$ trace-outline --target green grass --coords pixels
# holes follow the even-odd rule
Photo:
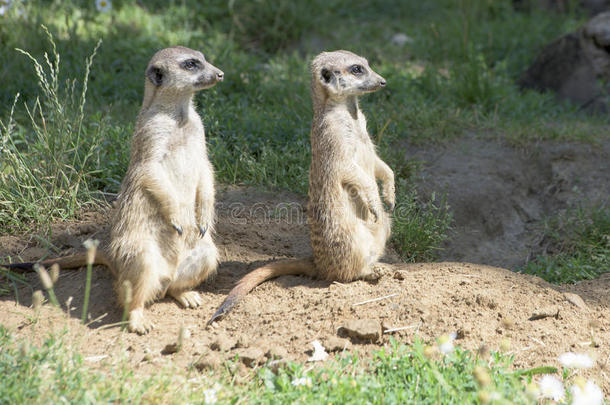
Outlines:
[[[533,260],[527,263],[521,271],[525,273],[536,275],[550,282],[557,283],[573,283],[580,280],[597,278],[602,274],[610,271],[610,206],[600,206],[589,209],[572,210],[546,221],[544,233],[545,237],[543,241],[548,247],[549,252],[543,255],[539,255]]]
[[[305,192],[309,158],[308,137],[311,116],[308,64],[312,56],[324,49],[347,48],[369,57],[373,67],[388,79],[388,89],[362,99],[373,137],[384,131],[382,150],[404,140],[423,143],[444,141],[468,132],[505,137],[516,142],[553,138],[566,139],[593,139],[607,127],[607,119],[596,117],[583,118],[572,106],[557,103],[552,97],[531,92],[520,94],[513,81],[546,42],[581,23],[585,17],[574,14],[564,16],[544,12],[516,13],[507,1],[470,0],[458,3],[447,0],[428,2],[376,1],[372,2],[336,0],[308,4],[283,1],[232,2],[158,1],[142,3],[131,0],[115,1],[111,14],[97,13],[92,2],[76,1],[60,2],[22,2],[23,16],[8,12],[0,25],[1,59],[5,62],[0,77],[0,119],[7,123],[16,94],[20,94],[9,137],[16,140],[11,150],[21,153],[33,173],[40,167],[43,184],[24,184],[6,178],[0,185],[6,201],[0,224],[11,229],[25,223],[45,221],[39,212],[50,212],[49,220],[71,216],[83,204],[93,202],[95,190],[116,191],[127,165],[129,139],[142,94],[144,66],[154,50],[177,43],[204,50],[210,60],[225,70],[227,81],[197,97],[207,127],[212,161],[221,182],[253,184]],[[103,40],[91,67],[83,122],[65,131],[52,98],[39,88],[31,59],[19,54],[14,48],[24,49],[40,62],[47,51],[52,64],[57,62],[41,24],[46,25],[54,36],[61,65],[55,80],[59,105],[79,114],[82,99],[73,100],[70,91],[82,92],[88,60],[99,39]],[[57,200],[53,182],[44,175],[47,159],[38,159],[40,153],[69,153],[78,149],[77,162],[65,170],[75,175],[67,180],[70,195],[63,208],[34,211],[37,200]],[[65,150],[52,151],[47,140],[38,138],[41,115],[51,126],[49,137],[65,143]],[[17,185],[30,191],[33,186],[49,194],[50,198],[11,192]],[[402,31],[414,40],[402,47],[391,43],[391,36]],[[399,156],[389,162],[393,167],[401,164],[405,157]],[[34,121],[28,116],[26,107],[35,112]],[[74,150],[74,135],[81,144]],[[73,114],[65,119],[74,124]]]
[[[442,195],[424,201],[413,186],[418,164],[405,160],[403,145],[410,143],[434,145],[468,134],[503,139],[522,146],[544,140],[593,142],[608,132],[608,117],[582,115],[573,104],[557,102],[551,95],[518,91],[514,81],[546,43],[583,23],[587,17],[576,12],[561,14],[546,11],[514,12],[510,0],[415,1],[387,0],[272,1],[114,0],[112,13],[97,13],[93,0],[52,1],[18,1],[0,20],[0,194],[0,234],[35,228],[44,235],[48,223],[73,217],[83,208],[99,205],[99,192],[116,192],[128,163],[130,138],[143,93],[143,72],[150,56],[161,47],[179,44],[202,50],[210,61],[225,71],[226,81],[196,97],[207,131],[210,156],[219,182],[262,186],[306,193],[310,155],[308,136],[312,112],[309,91],[309,60],[321,50],[346,48],[367,57],[373,67],[389,81],[387,89],[361,98],[370,132],[381,154],[396,173],[397,197],[392,243],[405,261],[433,260],[450,231],[452,215]],[[114,402],[204,402],[204,391],[218,384],[220,403],[435,403],[440,402],[475,403],[482,390],[521,403],[529,402],[522,383],[531,376],[510,371],[511,357],[495,353],[490,370],[473,354],[459,349],[451,356],[427,358],[421,340],[410,346],[396,344],[367,360],[351,356],[309,371],[295,362],[275,374],[263,367],[252,379],[238,382],[230,371],[202,375],[195,370],[165,370],[153,376],[136,376],[122,358],[101,368],[91,368],[63,336],[51,336],[40,346],[17,342],[12,334],[0,325],[0,403],[62,402],[85,403]],[[525,270],[557,283],[598,276],[609,268],[608,209],[601,209],[549,222],[548,233],[553,251],[530,262]],[[490,386],[480,388],[472,372],[477,365],[485,367],[493,378]],[[27,282],[17,275],[0,269],[10,283],[0,284],[0,294],[11,293],[12,285]],[[413,40],[400,47],[390,40],[399,31]],[[292,381],[302,377],[310,378],[305,386],[293,386]]]
[[[38,344],[19,342],[9,330],[0,325],[0,371],[4,377],[0,381],[0,404],[45,403],[99,403],[103,402],[126,403],[206,403],[206,390],[214,390],[218,404],[241,403],[258,404],[287,403],[310,404],[390,404],[394,403],[451,404],[480,403],[481,391],[502,398],[491,403],[534,403],[526,393],[525,384],[532,381],[532,375],[557,371],[549,367],[532,370],[512,370],[512,358],[508,355],[493,352],[489,361],[460,348],[445,356],[433,351],[420,340],[409,346],[394,342],[387,348],[379,350],[368,360],[349,354],[313,367],[297,363],[289,363],[274,373],[270,367],[264,366],[245,377],[237,372],[236,363],[227,362],[224,369],[199,373],[195,367],[179,369],[169,363],[150,375],[139,375],[130,370],[126,357],[119,356],[107,359],[98,364],[87,362],[79,352],[77,343],[71,343],[65,334],[49,335]],[[475,375],[475,367],[490,378],[488,384]]]

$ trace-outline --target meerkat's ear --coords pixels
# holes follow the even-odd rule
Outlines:
[[[321,71],[320,76],[320,80],[321,80],[323,84],[327,85],[331,83],[332,80],[333,82],[334,76],[334,75],[332,71],[326,68],[322,68]]]
[[[319,77],[320,82],[324,87],[335,90],[336,92],[337,84],[337,80],[335,74],[332,70],[325,67],[321,69],[320,74],[320,79]]]
[[[147,70],[146,75],[153,84],[157,87],[161,86],[163,84],[164,78],[164,73],[162,69],[156,66],[150,66]]]

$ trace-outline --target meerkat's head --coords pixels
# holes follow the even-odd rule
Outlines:
[[[180,46],[175,46],[160,50],[151,59],[146,70],[146,88],[153,90],[156,94],[160,93],[181,94],[190,95],[196,91],[206,89],[212,87],[218,82],[223,80],[224,74],[221,70],[209,63],[201,52]]]
[[[386,85],[386,80],[371,69],[366,59],[348,51],[342,50],[330,52],[324,52],[315,57],[312,63],[312,90],[314,97],[322,101],[326,99],[332,99],[338,101],[354,96],[358,96],[365,93],[373,92],[378,90]]]

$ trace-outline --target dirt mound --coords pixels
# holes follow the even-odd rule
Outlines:
[[[557,365],[557,356],[565,351],[589,352],[597,359],[595,368],[588,372],[610,393],[608,374],[610,348],[604,343],[610,341],[610,276],[572,286],[553,286],[538,278],[496,268],[466,263],[384,264],[384,276],[376,283],[358,282],[342,284],[291,276],[282,277],[259,286],[225,319],[206,328],[206,321],[238,278],[262,262],[282,256],[299,257],[310,253],[304,214],[304,199],[288,193],[271,193],[241,188],[230,188],[219,193],[217,239],[222,261],[217,279],[199,287],[204,301],[202,309],[184,310],[169,298],[156,303],[147,310],[157,327],[147,336],[124,333],[111,325],[121,320],[121,311],[116,307],[110,274],[101,267],[95,268],[90,309],[92,319],[101,318],[86,328],[79,323],[85,279],[85,271],[62,271],[56,287],[56,295],[61,303],[73,296],[71,318],[45,305],[39,322],[32,322],[34,315],[29,307],[31,292],[27,287],[18,288],[18,302],[13,292],[0,298],[0,322],[25,339],[40,341],[48,330],[61,330],[66,325],[85,356],[108,355],[99,365],[126,352],[137,373],[155,372],[161,364],[170,362],[186,366],[193,363],[212,368],[222,360],[240,354],[251,366],[273,356],[303,361],[308,358],[312,340],[320,340],[329,348],[368,353],[388,343],[391,336],[408,343],[417,335],[432,340],[442,334],[455,332],[461,346],[477,350],[483,343],[493,350],[506,338],[510,339],[516,367]],[[51,242],[63,253],[71,251],[88,236],[104,237],[105,229],[97,225],[107,223],[105,215],[97,212],[73,223],[56,225]],[[0,241],[0,256],[20,254],[25,259],[35,259],[42,251],[23,238],[3,237]],[[181,325],[188,329],[189,334],[180,353],[172,353],[170,345],[176,342]],[[408,328],[388,334],[381,331],[401,327]],[[368,300],[387,296],[382,300],[356,305]],[[30,276],[34,288],[41,288],[34,277]]]
[[[607,138],[598,145],[555,143],[547,142],[522,150],[511,147],[500,141],[480,139],[475,137],[464,137],[446,146],[420,148],[407,145],[407,158],[422,161],[422,173],[418,188],[426,195],[433,193],[445,193],[454,216],[454,231],[441,254],[442,260],[474,262],[513,269],[524,264],[530,258],[545,251],[542,245],[541,223],[546,218],[558,214],[561,210],[578,205],[602,204],[610,202],[610,142]]]

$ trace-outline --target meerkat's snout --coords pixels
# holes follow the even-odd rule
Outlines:
[[[223,81],[224,77],[224,73],[221,71],[219,71],[216,73],[217,81]]]

